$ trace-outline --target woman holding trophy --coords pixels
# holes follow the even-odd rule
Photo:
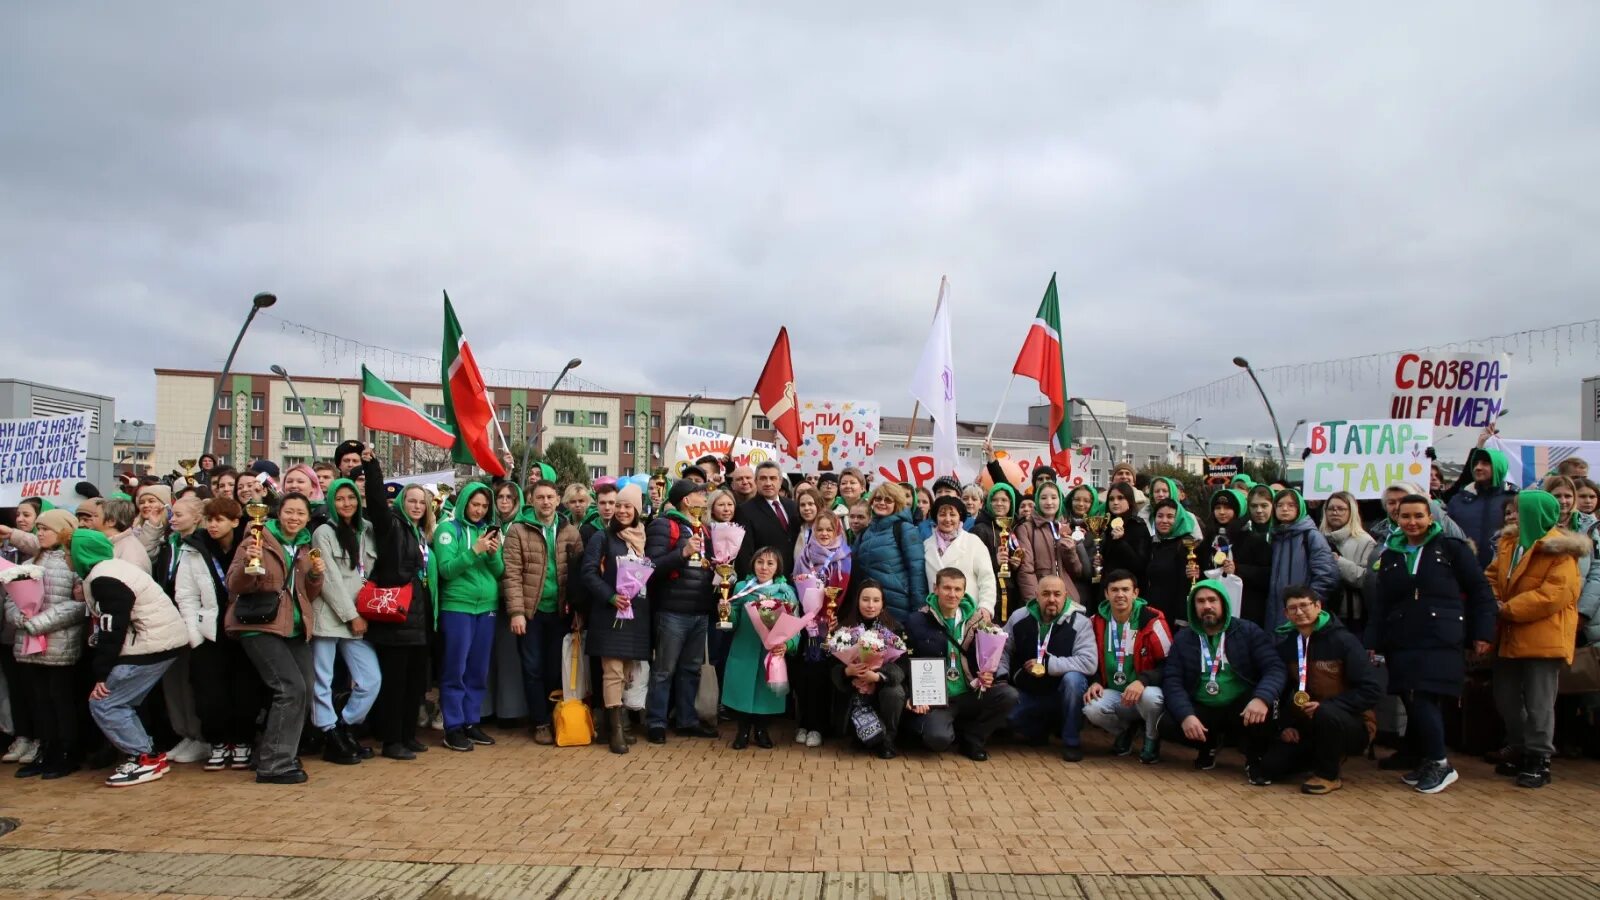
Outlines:
[[[831,703],[833,692],[829,683],[829,655],[824,648],[829,633],[836,627],[838,602],[849,583],[851,568],[851,552],[837,516],[832,511],[820,510],[814,518],[807,541],[796,556],[793,582],[802,597],[811,589],[821,589],[824,599],[822,611],[801,636],[801,650],[797,667],[797,717],[799,725],[795,741],[810,747],[819,747],[832,718]]]

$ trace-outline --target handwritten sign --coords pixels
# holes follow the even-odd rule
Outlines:
[[[799,470],[808,474],[831,471],[840,472],[849,467],[866,468],[878,445],[880,421],[880,405],[871,401],[801,400],[799,411],[802,441],[799,455]]]
[[[72,493],[75,482],[87,479],[88,413],[76,413],[59,417],[0,420],[0,507],[15,506],[22,498],[38,496],[52,501]]]
[[[696,426],[680,426],[674,436],[674,448],[672,458],[672,471],[675,476],[681,476],[684,470],[706,454],[720,458],[731,457],[736,465],[754,467],[768,460],[776,461],[788,471],[789,456],[780,452],[776,444],[738,437]]]
[[[1347,491],[1359,499],[1380,499],[1386,487],[1405,481],[1426,485],[1431,462],[1425,453],[1431,446],[1433,422],[1426,420],[1370,420],[1326,421],[1313,424],[1307,438],[1311,455],[1305,460],[1304,481],[1306,499],[1325,499],[1336,492]]]
[[[1509,358],[1506,354],[1453,354],[1405,353],[1400,356],[1394,375],[1394,392],[1389,406],[1392,419],[1430,419],[1437,427],[1482,429],[1498,418],[1503,407],[1508,376]]]
[[[892,448],[883,446],[874,456],[869,470],[873,476],[873,484],[886,482],[905,483],[918,487],[930,486],[941,475],[949,474],[955,476],[964,484],[976,482],[980,466],[979,460],[958,456],[955,470],[951,472],[939,472],[931,450]]]

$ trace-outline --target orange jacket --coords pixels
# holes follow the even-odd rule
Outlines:
[[[1517,532],[1514,525],[1502,532],[1496,555],[1485,573],[1500,604],[1497,655],[1502,658],[1560,659],[1572,663],[1578,619],[1577,602],[1582,584],[1577,559],[1592,552],[1592,543],[1583,536],[1555,528],[1537,541],[1513,567],[1510,563],[1518,546]]]

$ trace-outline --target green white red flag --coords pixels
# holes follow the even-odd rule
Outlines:
[[[1072,445],[1071,420],[1067,413],[1068,396],[1064,376],[1064,352],[1061,340],[1060,316],[1056,277],[1053,273],[1043,299],[1013,368],[1013,374],[1036,380],[1040,392],[1048,398],[1050,405],[1050,422],[1051,466],[1062,476],[1072,471],[1070,449]]]
[[[434,446],[449,448],[455,444],[455,434],[445,423],[428,415],[401,392],[363,365],[360,405],[360,420],[362,428],[410,437]]]
[[[444,297],[444,329],[441,370],[446,425],[456,435],[452,448],[452,459],[459,464],[475,465],[498,478],[507,474],[503,461],[495,454],[493,437],[498,426],[482,375],[459,324],[447,293]]]

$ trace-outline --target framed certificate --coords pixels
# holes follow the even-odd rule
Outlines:
[[[911,688],[909,702],[914,706],[942,707],[948,705],[945,671],[945,661],[941,659],[914,659],[910,660]]]

